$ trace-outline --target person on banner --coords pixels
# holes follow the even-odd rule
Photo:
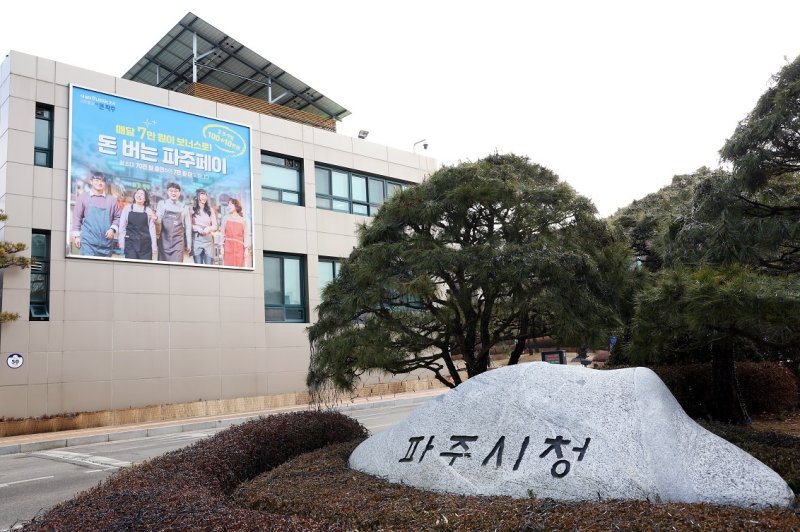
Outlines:
[[[152,260],[157,256],[157,242],[155,224],[156,214],[151,208],[148,194],[143,188],[139,188],[134,192],[133,203],[126,205],[123,209],[120,217],[119,236],[119,246],[127,259]]]
[[[217,222],[216,211],[211,208],[208,201],[208,195],[206,189],[197,189],[195,196],[191,216],[192,231],[191,236],[191,244],[193,260],[197,264],[213,264],[213,250],[214,246],[213,235],[217,228]]]
[[[191,241],[191,225],[189,212],[184,203],[180,201],[181,193],[181,186],[174,181],[167,184],[167,199],[160,201],[156,209],[157,221],[161,228],[158,243],[158,257],[160,261],[175,262],[183,263],[184,259],[184,253],[192,251],[188,246]]]
[[[110,257],[113,249],[114,240],[118,232],[121,211],[116,197],[107,192],[107,175],[98,171],[93,171],[91,175],[91,185],[89,190],[82,193],[78,196],[72,212],[71,241],[79,251],[80,255]]]
[[[227,266],[232,266],[245,267],[245,252],[250,249],[249,235],[246,229],[241,203],[238,199],[230,198],[228,205],[228,213],[223,217],[221,229],[224,238],[223,243],[223,264]]]

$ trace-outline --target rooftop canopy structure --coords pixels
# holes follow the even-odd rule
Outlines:
[[[188,13],[122,77],[126,79],[225,103],[335,131],[335,122],[350,114],[348,110],[231,37],[192,13]]]

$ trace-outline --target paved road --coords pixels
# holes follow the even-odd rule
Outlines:
[[[0,532],[4,532],[84,490],[90,488],[123,467],[146,460],[185,446],[224,429],[205,429],[164,435],[72,446],[68,447],[0,456]],[[424,397],[416,401],[397,401],[377,403],[344,412],[357,419],[374,434],[401,422],[412,410],[429,397]]]

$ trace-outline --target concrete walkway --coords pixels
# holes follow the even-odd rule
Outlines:
[[[86,429],[33,434],[0,438],[0,455],[31,452],[95,443],[139,438],[198,430],[222,428],[260,417],[274,414],[306,410],[311,408],[307,405],[298,405],[293,407],[272,408],[252,412],[213,416],[197,417],[160,422],[99,427]],[[335,409],[344,413],[390,404],[409,404],[422,403],[431,398],[446,392],[448,388],[440,388],[431,390],[361,398],[338,404]]]

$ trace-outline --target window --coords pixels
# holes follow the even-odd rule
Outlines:
[[[300,160],[282,156],[262,153],[261,158],[262,199],[272,201],[298,205],[302,205],[302,164]]]
[[[316,190],[316,203],[318,208],[369,216],[374,215],[385,200],[395,193],[408,185],[375,177],[356,174],[348,171],[316,166],[315,170]]]
[[[305,322],[307,314],[306,309],[304,257],[299,256],[264,254],[264,284],[265,322]]]
[[[47,231],[33,230],[31,244],[31,256],[32,260],[31,267],[30,294],[29,317],[30,321],[49,321],[49,277],[50,233]]]
[[[52,154],[53,148],[53,107],[46,105],[37,103],[35,113],[34,164],[38,166],[49,167],[53,166]]]
[[[319,260],[319,283],[320,295],[326,286],[338,276],[341,268],[341,262],[339,259],[321,258]]]

